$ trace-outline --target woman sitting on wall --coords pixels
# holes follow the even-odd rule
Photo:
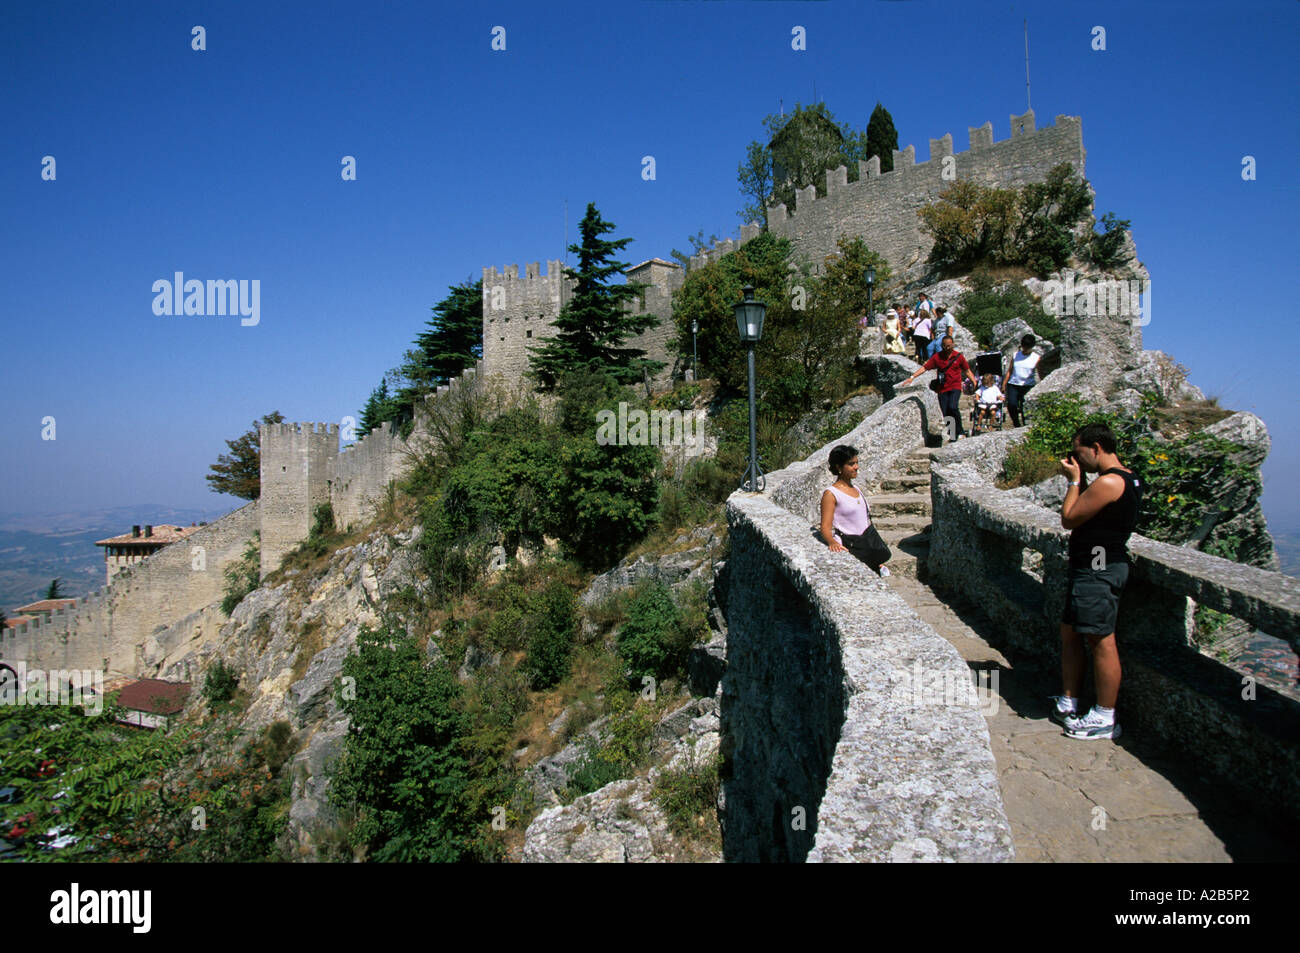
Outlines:
[[[858,453],[852,446],[840,445],[831,450],[829,461],[830,472],[838,479],[822,494],[820,535],[826,541],[831,552],[850,552],[882,577],[890,576],[889,569],[882,564],[890,558],[891,553],[870,521],[869,510],[864,494],[851,484],[858,474]]]

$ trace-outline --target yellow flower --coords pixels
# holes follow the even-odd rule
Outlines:
[[[1167,504],[1173,502],[1178,497],[1175,495],[1171,495],[1167,497]]]

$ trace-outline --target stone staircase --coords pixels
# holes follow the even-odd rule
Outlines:
[[[933,450],[929,448],[918,448],[904,458],[899,467],[885,475],[880,482],[880,492],[868,495],[872,522],[894,554],[887,565],[892,574],[919,580],[925,579],[925,562],[929,549],[931,504],[930,485],[930,466]]]

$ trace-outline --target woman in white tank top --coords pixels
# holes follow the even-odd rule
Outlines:
[[[884,559],[876,560],[882,552],[866,552],[862,538],[871,526],[868,506],[863,493],[853,485],[859,468],[857,451],[852,446],[840,445],[833,449],[830,456],[830,470],[838,479],[822,494],[820,531],[831,552],[851,552],[883,577],[890,574],[882,562],[889,557],[886,548],[883,553]],[[843,544],[844,536],[850,537],[853,549]],[[878,541],[878,534],[873,533],[866,536],[869,541]]]

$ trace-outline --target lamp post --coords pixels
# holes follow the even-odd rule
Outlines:
[[[868,307],[867,311],[868,319],[868,325],[874,327],[874,315],[873,292],[876,273],[874,265],[869,265],[865,272],[865,281],[868,293]]]
[[[699,379],[698,370],[698,356],[697,335],[699,326],[697,319],[693,318],[691,323],[691,327],[693,340],[693,356],[692,369],[695,381],[698,383]]]
[[[753,300],[753,285],[745,285],[744,290],[744,300],[734,306],[736,320],[740,339],[747,349],[749,402],[750,462],[740,489],[750,492],[761,492],[766,483],[758,462],[756,437],[755,370],[755,347],[761,337],[766,308],[766,304]]]

